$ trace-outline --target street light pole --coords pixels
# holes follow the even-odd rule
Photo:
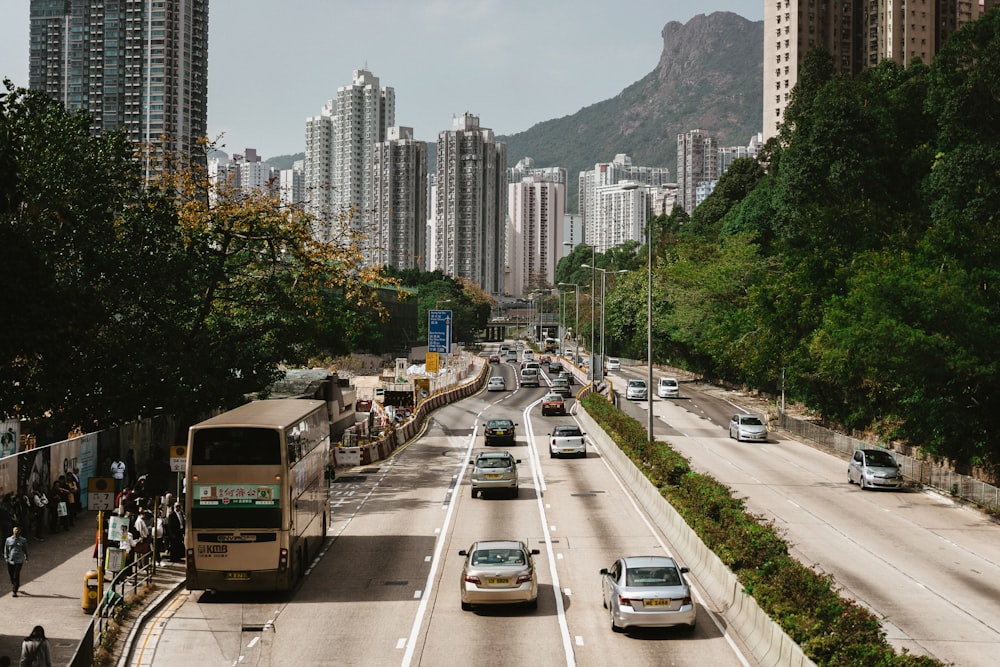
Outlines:
[[[653,423],[653,361],[652,352],[653,348],[652,337],[652,289],[653,263],[651,219],[646,222],[647,250],[648,254],[647,259],[647,353],[648,373],[647,396],[649,401],[647,431],[649,444],[654,442]]]

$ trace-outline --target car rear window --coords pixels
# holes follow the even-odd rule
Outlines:
[[[652,567],[648,568],[637,568],[629,569],[626,573],[626,585],[632,587],[661,586],[675,586],[681,584],[680,576],[675,568],[667,567]]]
[[[553,435],[558,436],[578,436],[582,435],[582,434],[579,428],[574,426],[561,426],[555,428]]]
[[[488,468],[492,469],[503,468],[509,468],[512,464],[512,459],[505,457],[480,457],[478,460],[476,465],[481,468]]]
[[[492,420],[487,423],[487,428],[494,429],[507,429],[513,427],[513,422],[509,420]]]
[[[525,564],[526,560],[524,552],[519,549],[490,549],[486,550],[477,550],[472,553],[472,565],[521,565]]]

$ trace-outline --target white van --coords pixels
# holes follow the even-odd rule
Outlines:
[[[520,373],[520,380],[521,386],[530,386],[539,387],[539,370],[536,368],[529,368],[523,368]]]
[[[677,379],[670,377],[664,377],[659,379],[657,389],[657,395],[662,398],[679,398],[679,385]]]

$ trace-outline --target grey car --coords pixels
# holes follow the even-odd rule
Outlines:
[[[532,556],[540,554],[538,549],[528,549],[523,542],[511,540],[476,541],[468,550],[459,550],[459,555],[466,557],[460,577],[461,609],[468,611],[476,605],[499,605],[522,604],[532,609],[537,608],[538,588],[537,575]]]
[[[695,627],[697,610],[688,584],[683,575],[688,572],[688,568],[678,566],[672,558],[664,556],[621,557],[609,568],[601,568],[603,604],[609,610],[612,630],[616,632],[621,632],[631,627],[666,627],[683,625],[691,628]]]
[[[877,488],[892,488],[897,489],[903,487],[904,479],[900,467],[892,455],[888,451],[877,449],[861,449],[855,451],[850,461],[848,469],[848,483],[858,483],[863,490]]]
[[[476,498],[481,491],[498,489],[505,491],[512,497],[516,497],[518,493],[518,477],[517,464],[522,462],[506,451],[500,452],[494,451],[492,452],[483,452],[469,462],[473,466],[470,478],[471,492],[471,497]]]
[[[762,418],[758,415],[750,413],[733,415],[730,422],[729,429],[729,437],[734,438],[738,441],[750,441],[767,442],[767,430]]]

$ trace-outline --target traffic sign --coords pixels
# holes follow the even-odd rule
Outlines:
[[[449,354],[451,353],[451,344],[452,314],[452,310],[430,310],[428,313],[428,351]]]
[[[109,477],[92,477],[88,479],[88,487],[87,510],[111,510],[115,508],[115,490],[114,479]]]
[[[185,472],[186,466],[186,445],[176,445],[170,447],[170,466],[172,472]]]

